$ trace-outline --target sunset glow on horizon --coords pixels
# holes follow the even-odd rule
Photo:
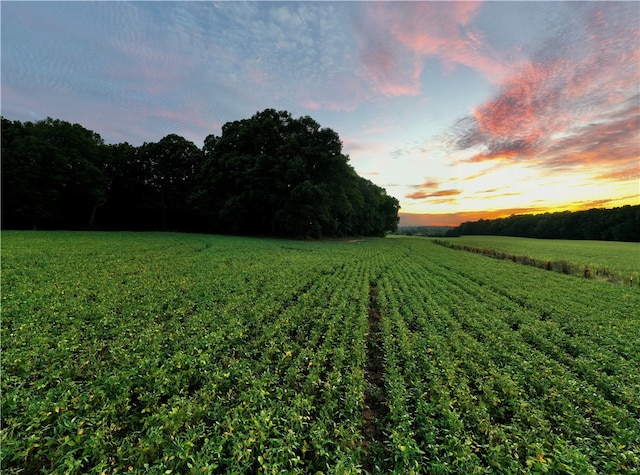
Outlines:
[[[387,190],[401,202],[401,225],[457,225],[462,222],[513,215],[640,204],[640,5],[636,2],[133,2],[6,2],[1,2],[2,116],[11,120],[34,121],[50,117],[78,123],[100,134],[108,143],[127,142],[137,146],[176,132],[201,147],[207,134],[220,134],[223,123],[246,118],[265,108],[286,110],[296,117],[308,115],[339,134],[354,170]]]

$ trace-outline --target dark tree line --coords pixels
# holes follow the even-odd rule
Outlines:
[[[453,229],[453,226],[399,226],[395,234],[399,235],[416,236],[439,237],[443,237],[447,231]]]
[[[463,223],[458,227],[447,232],[446,236],[473,235],[497,235],[536,238],[590,240],[602,240],[640,242],[640,205],[632,206],[629,205],[611,209],[593,209],[574,212],[570,211],[532,215],[515,215],[505,218]]]
[[[52,119],[23,123],[2,118],[2,229],[92,229],[115,230],[162,230],[298,237],[334,237],[354,235],[374,236],[397,230],[399,203],[382,188],[359,176],[349,164],[338,135],[331,129],[323,128],[310,117],[293,118],[288,112],[267,109],[248,119],[226,123],[220,136],[208,135],[202,148],[173,133],[156,142],[135,147],[127,143],[105,144],[100,135],[79,125]]]

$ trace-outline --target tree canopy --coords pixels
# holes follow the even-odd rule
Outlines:
[[[397,228],[399,206],[397,200],[387,195],[385,190],[358,176],[342,152],[342,145],[336,132],[321,126],[309,116],[295,119],[287,112],[268,109],[250,118],[225,124],[220,137],[210,135],[205,140],[203,165],[196,179],[197,183],[194,201],[203,214],[208,216],[212,229],[251,234],[269,234],[289,236],[307,236],[380,235]]]
[[[125,230],[173,230],[295,237],[334,237],[354,235],[381,235],[397,230],[399,203],[382,188],[359,176],[351,166],[336,131],[322,127],[308,116],[295,119],[288,112],[267,109],[249,118],[224,124],[221,136],[208,135],[202,148],[173,133],[158,141],[135,147],[127,143],[108,145],[95,133],[79,125],[51,119],[34,123],[2,120],[2,228],[83,228]]]
[[[599,240],[640,242],[640,205],[632,206],[628,205],[622,207],[607,209],[594,209],[572,212],[568,211],[533,215],[515,215],[504,218],[466,222],[446,233],[447,236],[471,235],[498,235],[537,238]]]

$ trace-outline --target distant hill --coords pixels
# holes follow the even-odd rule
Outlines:
[[[451,226],[400,226],[394,234],[401,235],[435,236],[434,237],[444,236],[446,232],[455,229]]]
[[[464,235],[497,235],[536,238],[555,239],[600,240],[617,241],[640,242],[640,205],[622,207],[609,209],[594,209],[572,212],[567,211],[554,213],[515,215],[505,218],[462,223],[460,226],[448,230],[445,235],[449,237]]]

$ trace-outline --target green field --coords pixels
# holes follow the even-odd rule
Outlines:
[[[490,249],[518,256],[527,256],[544,261],[558,261],[565,260],[581,269],[587,268],[592,269],[594,274],[597,269],[603,270],[617,281],[628,283],[632,277],[636,285],[640,284],[640,243],[607,241],[537,239],[499,236],[462,236],[457,238],[447,238],[441,239],[457,245],[470,246],[485,249]]]
[[[640,290],[593,279],[583,279],[439,246],[427,238],[391,238],[354,241],[314,242],[160,233],[7,232],[2,232],[2,408],[1,451],[3,473],[288,474],[422,473],[427,474],[640,474]]]

